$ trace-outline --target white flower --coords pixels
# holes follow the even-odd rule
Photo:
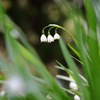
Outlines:
[[[5,91],[3,89],[0,93],[0,96],[4,96],[5,95]]]
[[[48,43],[54,42],[54,38],[50,35],[48,35],[47,39]]]
[[[22,78],[20,77],[22,76],[17,75],[14,75],[10,76],[7,80],[6,87],[8,92],[12,94],[15,94],[16,96],[17,93],[21,95],[23,95],[24,83]]]
[[[71,81],[69,84],[69,87],[74,90],[78,90],[77,84],[76,83]]]
[[[80,100],[80,97],[77,95],[75,95],[74,98],[74,100]]]
[[[47,42],[47,39],[45,35],[43,33],[40,38],[40,41],[43,42]]]
[[[54,36],[55,41],[56,39],[60,39],[60,37],[58,33],[57,32]]]

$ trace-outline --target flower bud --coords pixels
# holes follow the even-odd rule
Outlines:
[[[70,88],[74,90],[78,90],[77,84],[74,82],[70,82],[69,85]]]
[[[80,97],[77,95],[75,95],[74,98],[74,100],[80,100]]]

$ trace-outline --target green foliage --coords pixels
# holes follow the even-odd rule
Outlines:
[[[50,95],[50,98],[53,100],[61,100],[63,97],[63,100],[67,100],[65,99],[71,100],[71,98],[67,96],[65,92],[61,89],[53,78],[49,73],[44,65],[41,61],[39,57],[35,51],[34,48],[33,49],[24,37],[23,36],[21,32],[20,39],[25,46],[24,46],[20,43],[13,37],[12,37],[10,33],[11,29],[13,26],[16,30],[20,31],[20,29],[18,30],[18,28],[14,27],[14,23],[9,26],[7,17],[6,16],[1,4],[0,5],[0,15],[4,31],[5,41],[7,51],[9,59],[10,63],[11,61],[11,66],[3,59],[0,60],[0,66],[5,72],[7,69],[9,75],[7,80],[8,80],[8,82],[4,85],[8,84],[8,87],[6,86],[5,90],[7,94],[3,97],[2,98],[1,96],[2,100],[8,100],[6,99],[13,100],[47,100],[47,99],[49,100],[50,99],[45,97],[48,95]],[[9,81],[10,81],[12,81],[12,84],[15,84],[16,87],[16,83],[13,82],[13,77],[14,78],[18,81],[19,80],[19,84],[20,82],[20,80],[19,79],[17,80],[16,77],[19,76],[18,78],[21,78],[23,82],[24,87],[22,90],[17,90],[16,89],[12,92],[11,92],[12,87],[9,86],[9,84],[10,86]],[[36,77],[30,73],[27,67],[28,67],[28,63],[29,64],[35,67],[35,68],[38,72],[42,78],[43,79]],[[6,77],[5,80],[2,82],[6,82]],[[12,23],[10,20],[9,21],[9,23]],[[16,91],[18,92],[16,94],[15,90]],[[11,78],[11,80],[10,80],[9,78]],[[20,86],[20,84],[18,85]],[[19,88],[22,88],[23,86],[22,87]]]
[[[71,94],[74,95],[78,94],[81,100],[98,100],[100,97],[99,92],[100,94],[100,84],[99,86],[100,80],[100,71],[99,73],[100,65],[100,50],[98,38],[97,27],[99,23],[97,21],[97,17],[94,10],[95,6],[93,6],[92,1],[88,0],[83,0],[84,2],[86,13],[86,19],[83,18],[82,15],[81,11],[76,7],[72,7],[71,12],[69,15],[72,19],[74,23],[75,33],[76,31],[76,37],[73,36],[69,31],[62,27],[58,25],[54,24],[49,24],[49,25],[44,28],[46,28],[50,27],[48,35],[49,34],[50,36],[50,30],[55,27],[55,31],[56,33],[58,28],[59,28],[63,30],[68,34],[69,34],[76,45],[77,49],[75,48],[70,44],[68,44],[69,48],[76,54],[79,59],[77,59],[70,55],[70,53],[67,48],[66,45],[61,37],[59,41],[60,47],[65,60],[69,68],[64,67],[59,61],[55,61],[61,66],[56,66],[58,69],[66,71],[73,79],[76,83],[78,87],[78,91],[76,90],[71,90],[63,88],[61,88],[47,70],[43,63],[41,61],[38,55],[28,42],[26,38],[20,28],[11,21],[6,15],[3,9],[1,1],[0,2],[0,20],[2,24],[4,36],[5,36],[5,42],[9,60],[12,63],[8,63],[1,55],[0,58],[0,68],[6,73],[11,74],[7,76],[9,77],[2,77],[0,78],[0,82],[4,84],[5,82],[5,89],[6,93],[4,96],[0,97],[0,99],[5,100],[9,99],[10,100],[50,100],[48,99],[57,100],[72,100],[72,97],[68,96],[65,92],[66,91]],[[19,32],[20,33],[21,33],[19,37],[21,41],[21,43],[16,40],[10,33],[13,28]],[[38,72],[40,74],[41,78],[35,76],[28,70],[29,66],[29,64],[33,66]],[[12,88],[12,86],[10,86],[9,81],[13,80],[16,82],[14,79],[17,79],[17,77],[20,84],[17,84],[21,89]],[[80,64],[82,68],[83,72],[83,77],[80,73],[74,60],[76,60],[81,63]],[[57,74],[57,78],[69,81],[73,80],[68,77],[62,76]],[[83,25],[82,20],[86,21],[87,27],[87,31]],[[61,2],[61,9],[66,12],[67,11],[63,10],[63,5],[65,6],[65,0],[64,1],[64,2]],[[57,0],[54,1],[60,6],[60,2],[57,2]],[[43,34],[44,34],[44,29],[42,30]],[[21,87],[20,86],[22,83]]]
[[[83,85],[81,80],[78,79],[77,71],[76,71],[77,69],[75,65],[75,63],[74,65],[71,57],[70,57],[68,52],[61,38],[60,42],[60,46],[65,59],[69,67],[73,72],[75,77],[76,77],[76,82],[80,82],[77,84],[82,95],[82,99],[85,100],[91,100],[98,99],[100,98],[99,94],[100,90],[99,80],[100,81],[99,77],[100,75],[99,68],[100,70],[100,64],[99,62],[100,58],[99,49],[99,45],[97,29],[99,23],[97,21],[97,16],[94,9],[95,9],[96,3],[94,7],[93,4],[94,3],[90,0],[83,0],[85,6],[86,14],[86,20],[84,19],[86,21],[87,27],[87,31],[84,27],[82,22],[81,24],[82,18],[80,18],[80,16],[81,13],[79,13],[74,9],[72,9],[72,11],[71,16],[74,22],[75,29],[76,33],[76,38],[78,42],[78,47],[77,45],[78,50],[77,50],[70,45],[69,46],[74,53],[78,56],[82,63],[82,65],[81,65],[83,70],[84,76],[88,82],[88,87]],[[59,5],[61,4],[56,1]],[[98,2],[100,5],[99,1]],[[97,14],[99,13],[98,11]]]

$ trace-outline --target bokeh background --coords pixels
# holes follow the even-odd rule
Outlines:
[[[58,40],[52,43],[40,43],[40,38],[42,29],[47,25],[50,24],[56,24],[60,25],[64,27],[73,34],[75,34],[73,26],[73,23],[71,19],[69,18],[67,9],[66,8],[70,8],[71,5],[76,5],[80,7],[80,9],[83,9],[83,5],[82,0],[66,0],[66,4],[65,9],[66,9],[66,14],[61,10],[58,4],[58,3],[62,1],[63,3],[63,0],[2,0],[3,2],[3,6],[7,14],[15,24],[17,24],[22,30],[27,37],[27,38],[31,45],[35,48],[41,59],[46,66],[49,71],[52,75],[56,75],[57,73],[61,73],[66,74],[63,72],[61,72],[57,70],[57,69],[53,67],[58,64],[54,61],[57,60],[66,66],[65,62],[60,49],[59,45]],[[0,33],[0,50],[4,56],[5,54],[6,56],[6,50],[4,41],[4,37],[1,31]],[[73,42],[68,34],[67,34],[63,31],[62,30],[58,30],[58,33],[63,37],[66,44],[68,43],[72,43],[73,45]],[[52,30],[51,32],[52,36],[54,34],[54,30]],[[47,30],[45,30],[45,34],[47,35]],[[73,54],[73,52],[70,53]]]

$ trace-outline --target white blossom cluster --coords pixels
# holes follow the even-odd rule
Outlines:
[[[50,43],[55,41],[53,40],[60,39],[60,37],[58,33],[54,33],[56,34],[53,36],[49,34],[46,38],[46,35],[44,34],[41,35],[40,40],[42,42],[46,42]]]
[[[78,88],[78,87],[76,83],[73,78],[71,77],[69,78],[73,79],[73,81],[70,81],[69,86],[72,90],[76,90],[77,92]],[[74,95],[74,100],[80,100],[80,97],[78,95]]]

